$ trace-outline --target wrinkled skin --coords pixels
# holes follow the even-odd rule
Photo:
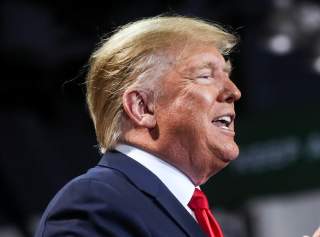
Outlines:
[[[168,72],[163,80],[163,91],[155,107],[155,113],[159,136],[156,149],[153,151],[167,161],[175,166],[183,172],[192,180],[195,185],[203,184],[209,178],[225,167],[238,156],[239,150],[237,145],[234,140],[235,133],[233,120],[227,130],[223,128],[218,124],[213,122],[215,118],[226,114],[235,115],[234,104],[242,95],[239,90],[229,78],[230,66],[216,48],[208,46],[192,47],[188,52],[183,55],[173,69]]]

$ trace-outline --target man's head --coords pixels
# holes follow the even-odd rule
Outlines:
[[[197,19],[182,17],[156,17],[132,23],[121,28],[109,38],[103,41],[100,48],[92,55],[90,62],[90,68],[87,78],[87,99],[91,115],[94,121],[97,137],[102,151],[111,149],[119,142],[128,143],[142,148],[157,155],[178,168],[189,176],[195,184],[199,184],[204,182],[212,175],[219,171],[238,155],[238,148],[234,141],[233,121],[234,117],[234,102],[240,98],[240,92],[229,78],[231,67],[230,63],[225,61],[222,55],[227,55],[236,43],[236,38],[218,26]]]

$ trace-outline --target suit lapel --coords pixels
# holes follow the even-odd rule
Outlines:
[[[198,224],[188,212],[178,201],[168,189],[163,185],[163,189],[162,193],[161,190],[158,195],[155,197],[161,206],[165,209],[168,214],[186,233],[187,234],[192,237],[203,237],[205,236],[200,227]]]
[[[183,229],[185,233],[191,237],[203,237],[205,236],[199,226],[190,214],[185,209],[174,196],[160,180],[160,179],[142,165],[132,159],[121,153],[116,151],[112,151],[106,153],[102,158],[98,165],[103,166],[109,167],[117,170],[124,174],[134,185],[142,191],[152,196],[170,217],[173,221]]]

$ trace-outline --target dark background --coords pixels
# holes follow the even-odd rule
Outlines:
[[[238,140],[241,147],[241,155],[237,161],[210,181],[204,188],[217,206],[231,211],[242,210],[244,203],[254,197],[319,189],[320,139],[320,6],[318,1],[266,0],[228,0],[126,1],[121,0],[115,1],[24,1],[8,0],[0,2],[1,32],[0,48],[1,52],[0,117],[0,226],[15,225],[24,236],[29,236],[34,227],[29,227],[31,218],[38,218],[54,194],[69,180],[95,165],[100,157],[96,144],[95,135],[85,102],[85,88],[83,84],[89,56],[103,35],[120,25],[145,17],[163,14],[178,14],[199,17],[231,27],[241,38],[240,44],[232,56],[234,67],[232,78],[244,95],[238,105]]]

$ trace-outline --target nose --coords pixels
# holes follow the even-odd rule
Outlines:
[[[221,91],[218,97],[218,100],[221,102],[233,103],[241,98],[241,93],[240,91],[234,83],[228,78],[229,79],[224,80],[223,85],[221,89]]]

